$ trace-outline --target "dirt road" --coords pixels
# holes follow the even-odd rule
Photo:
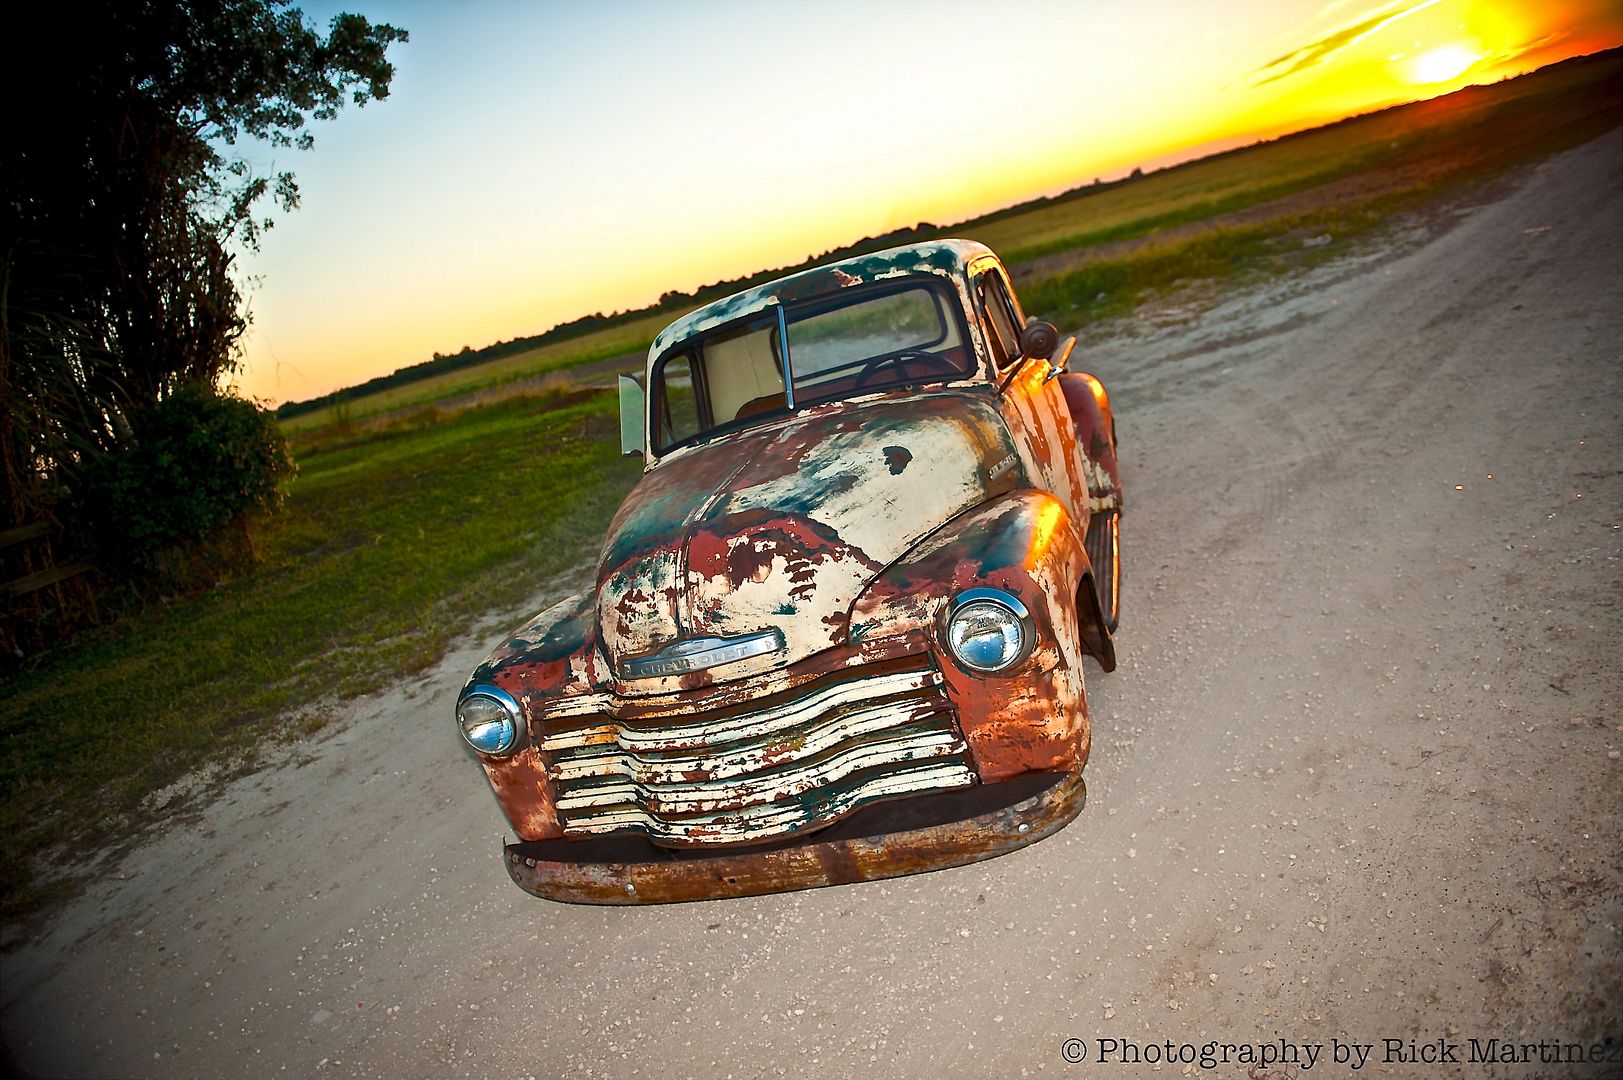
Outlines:
[[[1130,502],[1123,531],[1128,578],[1118,672],[1088,671],[1095,732],[1087,811],[1060,835],[1002,860],[910,879],[764,898],[648,909],[580,909],[528,899],[505,880],[498,810],[450,726],[453,693],[502,625],[416,685],[357,705],[346,722],[276,767],[235,783],[200,817],[137,851],[33,942],[4,958],[4,1038],[12,1067],[43,1075],[398,1075],[695,1077],[1301,1075],[1603,1076],[1623,1065],[1471,1065],[1471,1040],[1590,1042],[1623,1037],[1623,843],[1623,613],[1623,130],[1403,227],[1354,258],[1233,298],[1193,319],[1162,318],[1083,345],[1088,363],[1114,391]],[[1129,1042],[1148,1060],[1230,1043],[1228,1064],[1123,1064]],[[1389,1038],[1407,1054],[1460,1056],[1440,1071],[1392,1057]],[[1296,1061],[1258,1068],[1259,1043]]]

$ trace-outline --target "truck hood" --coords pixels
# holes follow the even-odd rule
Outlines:
[[[835,403],[668,456],[646,472],[613,518],[598,569],[598,638],[615,673],[624,673],[624,662],[699,638],[730,638],[777,630],[783,641],[774,666],[790,664],[843,640],[852,603],[877,573],[941,524],[1017,482],[1014,451],[995,405],[985,395],[944,391],[901,395],[859,405]],[[728,678],[724,667],[713,680]]]

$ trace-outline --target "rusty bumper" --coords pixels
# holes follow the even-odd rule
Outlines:
[[[1016,850],[1053,834],[1081,813],[1087,792],[1080,773],[1030,774],[1001,783],[878,804],[857,812],[811,836],[747,849],[675,850],[658,847],[640,837],[620,836],[585,841],[555,840],[507,844],[504,861],[516,885],[541,898],[584,904],[645,904],[745,896],[896,877],[986,860]]]

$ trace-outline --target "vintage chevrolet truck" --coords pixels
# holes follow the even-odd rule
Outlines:
[[[1074,341],[1023,315],[1003,265],[979,243],[951,239],[894,248],[799,272],[711,303],[672,323],[652,342],[642,380],[621,380],[623,448],[643,457],[645,471],[614,517],[597,564],[595,591],[543,611],[472,673],[457,702],[456,718],[517,837],[503,853],[512,880],[535,896],[584,903],[647,903],[745,895],[896,876],[994,857],[1053,834],[1081,811],[1090,738],[1082,658],[1112,671],[1121,579],[1118,541],[1122,499],[1110,402],[1096,378],[1066,369]]]

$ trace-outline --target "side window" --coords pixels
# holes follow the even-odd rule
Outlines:
[[[701,429],[691,356],[682,355],[667,360],[662,367],[660,413],[658,420],[660,436],[656,443],[662,446],[670,446],[694,435]]]
[[[991,330],[989,337],[996,365],[1001,369],[1018,359],[1020,353],[1018,325],[1015,321],[1012,308],[1000,277],[995,270],[988,270],[978,278],[976,290],[978,299]]]

